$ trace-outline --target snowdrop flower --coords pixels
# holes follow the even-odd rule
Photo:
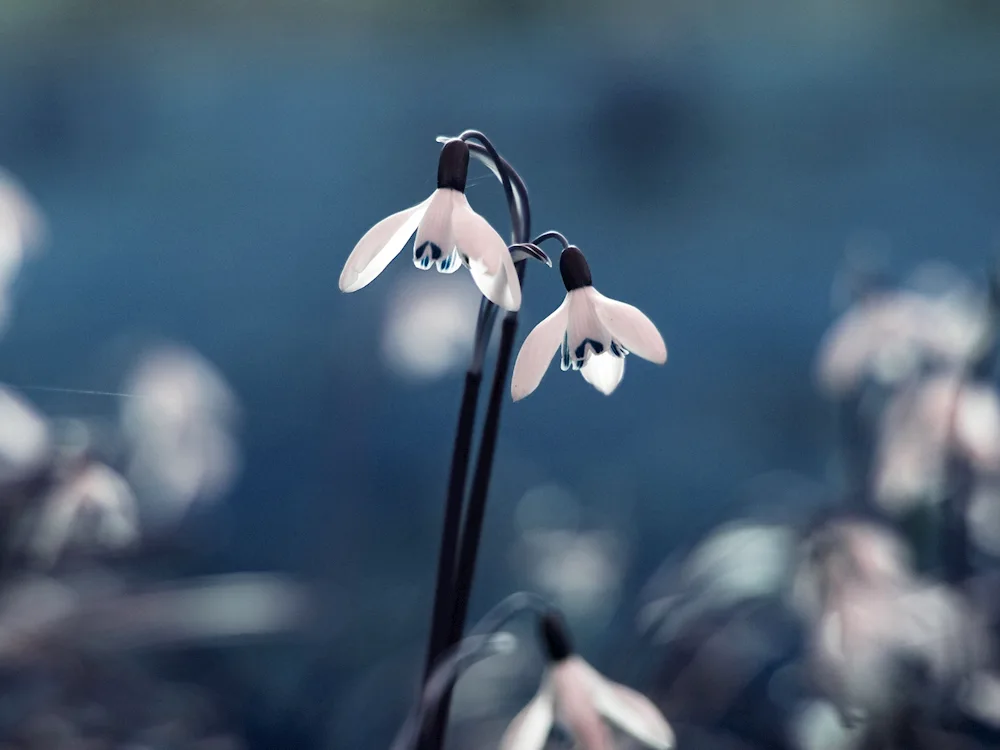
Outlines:
[[[606,395],[613,392],[623,377],[626,355],[631,352],[654,363],[663,364],[667,358],[666,346],[654,324],[635,307],[603,296],[594,288],[588,263],[579,248],[570,245],[561,253],[560,270],[567,294],[560,307],[535,327],[526,338],[516,360],[512,377],[511,394],[515,401],[524,398],[537,388],[556,350],[561,347],[561,370],[579,370],[586,381]]]
[[[560,618],[551,612],[542,617],[541,628],[549,663],[538,692],[532,701],[515,718],[501,739],[500,750],[542,750],[555,721],[559,721],[573,736],[581,750],[607,750],[612,747],[605,719],[653,750],[666,750],[674,746],[674,734],[666,720],[652,702],[640,694],[626,687],[608,680],[575,653]]]
[[[418,268],[426,270],[435,264],[440,273],[454,273],[462,265],[468,267],[476,284],[484,296],[496,305],[512,311],[519,310],[521,302],[520,285],[507,244],[485,219],[472,210],[464,193],[469,161],[469,146],[462,140],[454,139],[444,143],[439,160],[437,189],[423,202],[387,217],[370,229],[361,239],[350,254],[339,280],[340,291],[354,292],[370,284],[400,252],[411,235],[416,232],[413,259]]]

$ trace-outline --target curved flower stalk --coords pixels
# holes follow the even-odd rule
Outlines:
[[[519,310],[521,302],[520,284],[507,244],[488,222],[472,209],[465,195],[469,158],[469,147],[462,139],[452,139],[444,144],[439,160],[437,188],[430,197],[416,205],[385,218],[370,229],[355,246],[346,263],[339,281],[341,291],[354,292],[372,282],[400,252],[411,235],[416,232],[413,254],[414,264],[424,271],[435,265],[440,273],[454,273],[462,264],[468,268],[478,288],[489,301],[508,310]]]
[[[662,337],[654,325],[638,308],[604,296],[594,288],[590,270],[583,253],[574,245],[563,250],[560,260],[560,270],[567,293],[560,307],[535,327],[526,338],[515,362],[511,385],[511,395],[515,401],[524,398],[537,388],[556,350],[561,348],[561,369],[579,370],[587,382],[607,396],[616,389],[624,374],[625,358],[630,352],[657,364],[665,364],[667,357],[667,349]]]
[[[549,663],[536,696],[513,720],[500,742],[500,750],[542,750],[556,721],[568,731],[582,750],[606,750],[612,747],[607,721],[642,744],[655,750],[667,750],[675,745],[674,733],[665,718],[650,700],[636,691],[608,680],[575,653],[561,618],[551,610],[541,618],[541,635]]]

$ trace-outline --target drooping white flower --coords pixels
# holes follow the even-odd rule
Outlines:
[[[465,195],[470,148],[463,140],[454,139],[445,143],[439,160],[437,189],[423,202],[381,220],[362,237],[350,255],[340,277],[339,286],[342,292],[354,292],[370,284],[401,251],[411,235],[416,232],[413,259],[418,268],[426,270],[435,264],[440,273],[454,273],[462,265],[468,267],[476,284],[484,296],[498,306],[514,311],[520,309],[521,299],[520,285],[507,244],[491,225],[472,209]]]
[[[556,350],[561,348],[561,370],[579,370],[586,381],[606,395],[613,392],[623,378],[626,354],[632,353],[657,364],[665,364],[667,357],[666,345],[654,324],[639,310],[633,306],[605,297],[594,288],[589,267],[579,247],[571,246],[564,250],[560,258],[560,270],[567,293],[563,303],[528,334],[520,350],[513,371],[511,393],[515,401],[522,399],[537,388]]]
[[[647,747],[664,750],[674,747],[674,733],[665,718],[652,702],[636,691],[606,679],[573,651],[568,637],[558,617],[549,613],[542,618],[542,636],[550,662],[538,692],[529,704],[515,718],[500,741],[500,750],[542,750],[555,722],[563,726],[573,737],[581,750],[609,750],[612,746],[606,721],[619,728]]]

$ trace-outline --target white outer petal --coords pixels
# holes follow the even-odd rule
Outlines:
[[[570,291],[567,296],[570,300],[569,322],[567,328],[567,339],[571,357],[575,357],[575,352],[578,346],[587,338],[600,342],[606,351],[610,348],[611,340],[611,335],[598,317],[592,286]]]
[[[507,244],[491,225],[471,208],[465,195],[456,193],[452,223],[455,243],[463,254],[468,257],[470,271],[476,284],[485,297],[495,304],[511,311],[519,310],[521,302],[521,289]]]
[[[511,382],[511,394],[514,401],[518,401],[533,392],[538,386],[561,343],[565,334],[569,313],[569,296],[567,295],[560,306],[533,329],[524,340],[515,362]]]
[[[609,721],[634,738],[645,745],[656,750],[668,750],[675,746],[675,737],[670,725],[660,711],[648,698],[626,686],[608,680],[587,663],[583,662],[590,691],[597,710]]]
[[[499,744],[499,750],[542,750],[550,734],[554,716],[553,692],[550,679],[546,676],[543,681],[539,691],[529,704],[515,717],[505,732]]]
[[[617,387],[623,378],[625,365],[625,358],[616,356],[607,350],[598,355],[591,355],[580,370],[585,380],[605,395],[610,395]]]
[[[649,361],[659,364],[666,363],[667,351],[664,340],[655,326],[639,309],[631,305],[606,297],[592,287],[588,291],[600,321],[616,340],[632,353]]]
[[[339,287],[342,292],[354,292],[366,286],[374,280],[400,252],[408,239],[417,228],[430,202],[429,198],[421,203],[394,214],[382,220],[367,231],[352,251],[340,276]]]
[[[555,703],[559,721],[569,730],[575,741],[576,746],[584,750],[613,750],[610,734],[594,702],[592,669],[580,656],[570,656],[552,668],[552,675],[555,694]]]
[[[419,224],[413,246],[414,252],[414,263],[418,268],[427,269],[433,264],[426,252],[423,257],[427,260],[427,266],[421,266],[416,258],[416,251],[425,243],[430,242],[439,247],[444,257],[449,257],[456,243],[453,236],[452,217],[456,198],[461,195],[458,191],[448,188],[437,188],[431,196],[423,218]]]

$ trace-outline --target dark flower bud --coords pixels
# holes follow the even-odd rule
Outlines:
[[[444,188],[453,189],[464,193],[466,183],[470,154],[468,145],[460,139],[454,139],[444,143],[439,160],[437,185],[439,189]]]
[[[543,641],[546,653],[551,662],[560,662],[573,654],[574,650],[565,624],[560,614],[554,610],[550,610],[541,617],[540,624],[541,637]]]
[[[579,248],[571,245],[564,250],[560,257],[560,271],[567,293],[585,287],[592,286],[592,278],[588,263]]]

